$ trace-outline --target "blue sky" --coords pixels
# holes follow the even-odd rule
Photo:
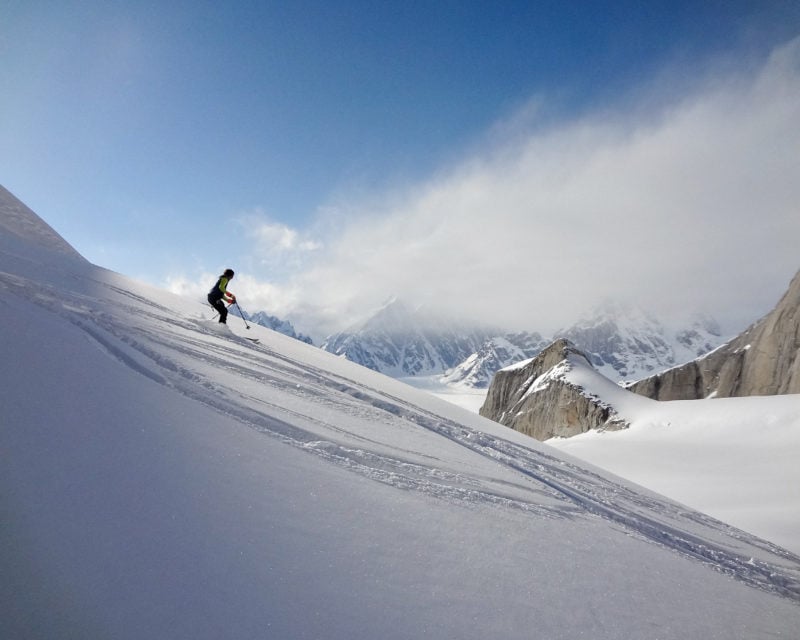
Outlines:
[[[449,307],[481,318],[515,325],[558,325],[617,286],[637,298],[654,278],[663,283],[662,301],[667,306],[708,306],[708,311],[740,323],[778,295],[799,265],[785,234],[799,231],[786,204],[794,197],[789,130],[796,113],[781,108],[792,103],[800,35],[800,3],[780,2],[6,2],[0,7],[0,181],[60,232],[80,252],[100,266],[199,296],[209,276],[232,265],[242,276],[237,283],[254,310],[259,307],[328,330],[396,293],[423,303],[446,299]],[[727,218],[733,226],[771,224],[777,236],[759,235],[760,249],[773,255],[747,281],[748,296],[722,284],[742,280],[734,250],[718,251],[717,275],[703,273],[708,247],[732,240],[715,237],[725,201],[707,206],[702,192],[685,203],[694,213],[683,222],[684,236],[670,236],[668,247],[645,247],[647,238],[659,236],[655,218],[638,214],[648,207],[645,193],[623,220],[615,189],[625,189],[625,174],[660,157],[665,145],[634,161],[641,137],[653,142],[669,134],[677,156],[694,160],[705,151],[682,132],[716,130],[721,118],[709,105],[725,103],[722,94],[753,109],[705,142],[724,148],[718,141],[742,137],[740,146],[719,152],[757,157],[767,137],[779,146],[769,161],[776,164],[749,193],[765,189],[783,196],[755,221],[744,211]],[[548,256],[560,269],[532,267],[524,245],[498,255],[487,244],[493,220],[534,246],[544,235],[576,246]],[[585,158],[603,156],[618,172],[596,178],[609,186],[608,208],[591,211],[603,196],[588,182]],[[637,245],[629,258],[641,277],[615,277],[632,265],[612,264],[625,250],[605,233]],[[709,179],[715,193],[752,173],[745,166]],[[691,193],[696,175],[670,173],[670,193]],[[486,308],[521,307],[505,302],[521,295],[538,298],[517,313],[485,313]],[[462,307],[470,284],[485,298],[487,287],[503,293]],[[689,124],[690,110],[707,106],[709,126]],[[774,117],[748,137],[739,123]],[[672,274],[668,260],[692,257],[679,277]],[[653,226],[655,235],[628,235],[633,227]],[[768,74],[783,74],[768,90],[762,87]],[[531,164],[532,149],[549,164]],[[521,186],[547,182],[530,195]],[[558,291],[577,293],[568,305]],[[501,247],[510,240],[501,235],[493,241]],[[667,225],[668,208],[657,215]]]

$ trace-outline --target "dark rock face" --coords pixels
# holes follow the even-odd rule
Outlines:
[[[800,392],[800,277],[799,271],[793,279],[787,291],[773,310],[733,340],[704,357],[637,382],[628,387],[631,391],[658,400],[671,400],[762,395],[795,394]]]
[[[601,378],[601,374],[595,372],[587,356],[566,339],[558,339],[533,359],[519,365],[499,371],[494,377],[480,414],[539,440],[544,440],[554,437],[569,437],[592,429],[605,428],[622,428],[628,425],[617,416],[615,409],[569,379],[569,373],[578,367],[588,369]]]

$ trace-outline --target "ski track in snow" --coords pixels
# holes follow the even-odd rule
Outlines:
[[[256,344],[234,335],[226,336],[131,291],[97,279],[92,283],[108,293],[114,304],[107,304],[93,291],[91,296],[56,289],[16,276],[0,272],[0,285],[17,296],[63,317],[82,330],[98,348],[133,371],[265,433],[341,467],[399,489],[416,491],[466,506],[489,505],[529,512],[533,517],[566,518],[602,517],[619,525],[632,535],[675,551],[749,585],[800,602],[800,557],[712,518],[644,491],[637,491],[535,448],[480,431],[338,374],[296,362],[262,344]],[[423,429],[517,473],[518,483],[439,468],[437,459],[422,452],[393,449],[354,431],[341,429],[323,416],[339,412],[400,429]],[[279,404],[247,391],[252,383],[270,388],[269,398],[277,393],[293,401]],[[231,383],[224,385],[203,376],[204,367],[224,372]],[[755,559],[748,549],[770,557],[770,561]],[[149,329],[157,323],[159,332]]]

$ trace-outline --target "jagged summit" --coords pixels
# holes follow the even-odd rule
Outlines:
[[[38,248],[86,261],[67,241],[35,213],[4,187],[0,184],[0,237],[0,241],[7,240],[12,238]]]
[[[354,327],[350,329],[350,332],[367,331],[401,332],[407,330],[409,325],[418,323],[418,319],[415,310],[410,307],[397,297],[392,296],[377,310],[366,319]]]
[[[524,361],[537,355],[549,343],[538,333],[520,332],[494,336],[490,338],[473,354],[461,363],[446,373],[442,381],[448,384],[478,389],[487,388],[495,372],[513,363]]]
[[[575,324],[556,333],[556,337],[567,338],[584,350],[595,367],[606,376],[615,380],[634,380],[696,358],[719,346],[724,341],[717,323],[712,319],[702,316],[695,316],[688,325],[677,330],[669,329],[656,317],[633,304],[610,300],[606,300],[591,312],[583,315]]]
[[[348,330],[328,337],[321,348],[372,369],[394,377],[402,377],[441,374],[462,362],[478,350],[483,343],[495,333],[489,329],[465,327],[420,308],[411,308],[400,299],[392,298],[366,321]]]
[[[615,381],[638,379],[691,360],[717,347],[724,342],[715,320],[699,316],[677,330],[668,328],[652,315],[631,304],[607,301],[570,327],[547,339],[537,332],[508,332],[495,327],[468,326],[462,321],[435,314],[424,308],[413,307],[397,297],[391,297],[367,319],[345,331],[328,337],[322,348],[393,377],[426,376],[438,375],[445,385],[478,389],[487,388],[496,371],[512,364],[534,357],[555,338],[567,338],[585,352],[589,361],[603,375]]]

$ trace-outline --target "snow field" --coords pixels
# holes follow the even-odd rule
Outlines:
[[[47,638],[409,638],[427,636],[442,638],[742,638],[793,637],[800,625],[800,560],[791,553],[604,472],[415,389],[255,325],[248,334],[262,341],[252,345],[231,317],[230,334],[206,323],[210,310],[69,258],[12,243],[0,244],[0,308],[4,313],[0,446],[0,535],[0,636]]]

